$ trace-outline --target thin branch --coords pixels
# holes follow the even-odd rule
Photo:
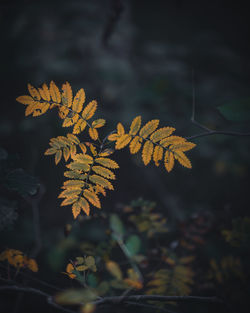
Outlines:
[[[60,291],[63,290],[63,289],[48,283],[32,276],[25,273],[21,271],[19,271],[19,275],[21,275],[26,278],[28,278],[28,279],[38,283],[42,285],[50,288],[56,290]],[[0,280],[1,280],[7,283],[17,283],[14,281],[9,279],[5,279],[1,277],[0,276]],[[0,267],[6,269],[10,268],[9,269],[9,270],[15,273],[16,271],[8,266],[4,266],[3,264],[0,264]]]
[[[204,132],[199,134],[193,135],[188,137],[184,137],[188,140],[192,140],[197,138],[210,136],[212,135],[216,135],[235,136],[250,136],[250,132],[244,133],[240,132],[228,131],[221,131],[213,130],[200,123],[195,120],[195,110],[196,106],[195,97],[195,86],[194,75],[194,71],[192,68],[192,107],[191,122],[196,126],[203,130],[204,130]]]
[[[102,40],[102,44],[106,47],[107,47],[109,39],[110,39],[115,30],[115,28],[119,20],[124,9],[123,1],[121,0],[111,0],[111,8],[110,12],[105,28],[103,32]]]
[[[22,287],[14,285],[10,286],[6,285],[4,286],[0,286],[0,291],[15,291],[19,292],[30,293],[38,295],[46,298],[48,304],[58,309],[59,310],[69,313],[76,313],[76,312],[65,308],[55,303],[52,296],[38,289],[37,289],[30,287]]]
[[[216,297],[210,297],[190,296],[171,296],[151,295],[132,295],[128,296],[124,296],[106,297],[100,300],[95,301],[94,304],[99,305],[99,304],[108,303],[113,303],[131,301],[137,301],[135,302],[144,301],[159,301],[168,302],[172,301],[177,302],[188,302],[195,303],[193,302],[211,303],[224,304],[224,301],[221,300]]]
[[[122,240],[118,238],[116,240],[119,246],[127,258],[130,264],[133,269],[139,276],[139,280],[142,282],[144,281],[143,276],[139,268],[136,263],[131,257],[130,253],[123,241],[124,240]]]
[[[211,297],[189,296],[172,296],[150,295],[121,295],[123,296],[106,297],[92,302],[93,304],[98,305],[109,304],[126,303],[130,302],[130,304],[136,305],[136,303],[140,303],[142,301],[154,301],[173,302],[171,301],[178,302],[185,302],[198,303],[196,302],[215,304],[225,304],[225,302],[220,299],[216,297]],[[13,283],[12,281],[8,281],[4,279],[0,278],[3,281],[11,285],[0,286],[0,291],[15,291],[19,292],[35,294],[46,298],[48,304],[52,306],[65,312],[72,313],[76,313],[73,311],[65,308],[55,303],[52,296],[46,293],[41,290],[30,287],[24,287],[16,285],[12,285]],[[170,312],[171,311],[165,311]]]
[[[158,311],[170,313],[177,313],[171,310],[165,309],[167,308],[158,307],[154,305],[147,304],[135,302],[130,301],[126,301],[125,303],[130,305],[143,307],[146,308],[150,308],[156,310],[154,311]]]
[[[210,136],[213,135],[220,135],[231,136],[235,136],[239,137],[242,136],[250,136],[250,133],[246,133],[230,131],[222,131],[210,130],[202,133],[187,137],[184,137],[188,140],[192,140],[197,138]]]

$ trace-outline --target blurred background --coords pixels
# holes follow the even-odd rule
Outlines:
[[[202,131],[190,122],[195,87],[196,120],[212,129],[250,132],[249,119],[233,121],[224,117],[217,107],[230,103],[250,102],[250,71],[249,12],[245,6],[239,2],[231,4],[225,1],[210,2],[184,1],[150,1],[102,0],[18,1],[0,1],[1,47],[0,51],[1,69],[0,159],[4,161],[1,170],[3,174],[7,165],[12,169],[23,169],[22,175],[28,175],[28,191],[35,194],[38,182],[43,186],[44,192],[39,203],[43,249],[37,257],[43,276],[58,285],[67,285],[61,275],[67,261],[66,254],[57,255],[53,252],[64,236],[64,226],[73,221],[70,207],[60,207],[60,202],[57,198],[63,181],[64,165],[55,166],[53,158],[43,156],[50,138],[66,134],[69,129],[63,129],[57,115],[52,112],[36,118],[24,118],[24,106],[15,101],[16,97],[27,93],[27,82],[37,87],[52,80],[59,86],[66,81],[70,82],[74,92],[84,87],[88,101],[96,99],[99,105],[97,115],[107,120],[102,136],[115,129],[119,121],[128,127],[135,116],[142,115],[144,122],[156,118],[161,120],[161,126],[174,126],[177,134],[185,137],[197,134]],[[249,216],[249,137],[234,137],[217,135],[194,139],[197,147],[188,153],[193,165],[193,170],[184,169],[178,163],[169,175],[161,165],[158,169],[154,165],[144,166],[139,155],[131,156],[127,148],[117,152],[114,157],[120,166],[115,183],[115,191],[109,192],[102,205],[102,212],[119,212],[121,206],[141,197],[147,200],[156,202],[158,210],[166,217],[171,229],[199,215],[205,215],[211,224],[213,240],[202,248],[204,258],[220,254],[220,247],[213,242],[219,241],[222,229],[232,227],[232,219]],[[31,206],[23,198],[22,192],[6,191],[5,187],[1,187],[1,234],[0,244],[2,249],[8,247],[30,252],[34,243]],[[97,225],[89,236],[96,241],[103,236]],[[244,248],[244,252],[249,258],[249,248]],[[87,231],[81,235],[88,239]],[[9,215],[6,220],[6,209]]]

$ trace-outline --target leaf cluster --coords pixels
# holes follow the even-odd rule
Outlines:
[[[37,272],[38,270],[38,266],[35,259],[31,258],[28,258],[22,251],[13,249],[5,249],[0,255],[0,261],[4,261],[6,260],[9,264],[18,269],[23,268],[27,268],[34,272]]]
[[[130,131],[126,133],[124,127],[121,123],[117,123],[117,131],[109,134],[101,141],[99,137],[98,129],[104,126],[106,121],[103,119],[96,119],[91,122],[97,108],[97,103],[94,99],[85,105],[86,96],[84,89],[78,90],[74,97],[71,86],[67,81],[60,90],[52,80],[49,85],[44,83],[40,88],[36,88],[28,84],[29,95],[21,96],[16,100],[26,106],[25,115],[39,116],[54,108],[58,110],[59,117],[63,120],[62,127],[73,127],[72,133],[69,133],[65,136],[60,136],[50,139],[49,143],[50,147],[45,151],[45,155],[55,155],[55,163],[57,164],[64,158],[65,162],[70,162],[65,166],[69,169],[63,175],[69,179],[62,186],[63,191],[59,194],[59,198],[64,198],[62,205],[71,205],[74,219],[83,211],[86,215],[90,215],[90,204],[100,209],[101,208],[100,195],[106,196],[106,189],[111,190],[115,189],[110,181],[116,178],[113,170],[118,169],[119,165],[108,156],[115,150],[105,149],[106,141],[115,142],[114,149],[119,150],[128,145],[132,154],[142,151],[142,159],[145,165],[148,165],[152,158],[156,166],[159,166],[161,160],[164,159],[164,166],[169,173],[173,168],[175,160],[185,167],[192,168],[191,163],[184,152],[190,150],[195,147],[194,143],[189,142],[183,137],[172,135],[175,130],[173,127],[166,127],[158,128],[159,120],[155,119],[148,122],[143,126],[141,124],[141,115],[134,118],[130,126]],[[87,127],[88,135],[93,142],[83,142],[75,135],[82,133]],[[152,218],[158,219],[157,215]]]
[[[157,167],[159,165],[161,160],[164,160],[164,166],[169,173],[173,169],[175,160],[176,160],[183,166],[188,168],[192,167],[190,160],[187,157],[184,152],[193,149],[196,145],[193,143],[189,142],[183,137],[172,135],[175,130],[173,127],[166,127],[158,128],[159,123],[159,119],[152,120],[148,122],[143,126],[141,124],[141,116],[137,116],[132,122],[130,126],[129,132],[126,133],[124,127],[121,123],[118,123],[117,128],[117,132],[112,134],[107,138],[111,141],[115,141],[115,149],[119,150],[129,145],[130,154],[138,153],[141,149],[143,165],[148,165],[152,159]]]

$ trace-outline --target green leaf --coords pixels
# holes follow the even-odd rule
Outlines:
[[[78,270],[73,270],[72,273],[76,275],[76,278],[83,286],[85,282],[85,279],[83,275],[81,274],[80,273]]]
[[[93,287],[91,288],[96,288],[98,284],[98,281],[96,275],[92,273],[89,273],[87,277],[87,282],[88,286]]]
[[[238,122],[249,121],[250,119],[250,98],[246,98],[248,99],[242,99],[234,101],[231,102],[218,107],[218,109],[223,116],[227,119],[231,121]]]
[[[131,256],[132,256],[136,255],[139,251],[141,246],[141,242],[140,238],[136,235],[131,235],[131,237],[130,235],[125,243],[125,245]]]
[[[113,231],[115,235],[119,237],[121,239],[122,239],[125,233],[124,227],[122,222],[120,218],[116,214],[112,214],[110,217],[110,227],[112,231]]]

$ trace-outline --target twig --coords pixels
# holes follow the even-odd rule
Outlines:
[[[167,308],[158,307],[154,305],[147,304],[135,302],[130,301],[126,301],[125,303],[130,305],[143,307],[146,308],[150,308],[156,310],[154,311],[158,311],[170,313],[177,313],[171,310],[165,309]]]
[[[108,45],[108,42],[114,32],[116,26],[119,19],[120,18],[124,8],[122,0],[111,0],[111,11],[105,28],[103,33],[102,40],[103,45],[106,46]]]
[[[21,275],[26,278],[28,278],[28,279],[36,282],[40,284],[55,290],[61,291],[62,289],[58,287],[41,280],[25,273],[21,271],[19,271],[19,275]],[[16,282],[10,279],[5,279],[1,277],[0,276],[0,280],[4,281],[8,283],[16,283]],[[4,266],[3,264],[0,264],[0,267],[11,270],[12,272],[16,272],[8,266]]]
[[[194,71],[192,68],[192,107],[191,122],[196,126],[205,131],[205,132],[187,137],[184,137],[188,140],[192,140],[197,138],[210,136],[212,135],[216,135],[235,136],[250,136],[250,132],[244,133],[240,132],[228,131],[221,131],[213,130],[200,123],[195,120],[195,110],[196,106],[195,97],[195,90],[194,75]]]
[[[193,302],[211,303],[224,304],[224,301],[221,300],[216,297],[210,297],[190,296],[171,296],[151,295],[132,295],[128,296],[124,296],[106,297],[100,300],[95,301],[94,304],[99,305],[99,304],[108,303],[113,303],[130,301],[134,301],[138,302],[143,301],[161,301],[168,302],[172,301],[177,302],[188,302],[195,303]]]
[[[139,268],[134,260],[132,260],[130,253],[123,241],[123,240],[117,238],[116,240],[121,249],[127,258],[134,271],[139,275],[139,279],[142,283],[144,281],[143,276]]]
[[[38,289],[37,289],[30,287],[23,287],[15,285],[10,286],[6,285],[2,286],[0,286],[0,291],[15,291],[19,292],[30,293],[38,295],[46,298],[48,304],[62,311],[69,313],[76,313],[76,312],[65,308],[55,303],[52,296]]]
[[[192,140],[197,138],[210,136],[213,135],[217,135],[234,136],[250,136],[250,133],[245,133],[229,131],[223,131],[209,130],[209,131],[194,135],[193,136],[185,137],[188,140]]]
[[[113,304],[131,302],[131,304],[135,302],[135,303],[139,303],[142,301],[155,301],[172,302],[170,301],[179,302],[189,302],[193,303],[197,302],[215,304],[226,304],[222,300],[216,297],[211,297],[189,296],[172,296],[150,295],[123,295],[121,296],[107,297],[91,302],[96,305]],[[47,303],[65,312],[72,313],[76,313],[73,311],[65,308],[55,303],[52,296],[46,293],[41,290],[30,287],[24,287],[16,285],[5,285],[0,287],[0,291],[15,291],[34,294],[39,295],[47,299]],[[9,284],[13,284],[13,282],[0,278],[1,280],[6,282]]]

